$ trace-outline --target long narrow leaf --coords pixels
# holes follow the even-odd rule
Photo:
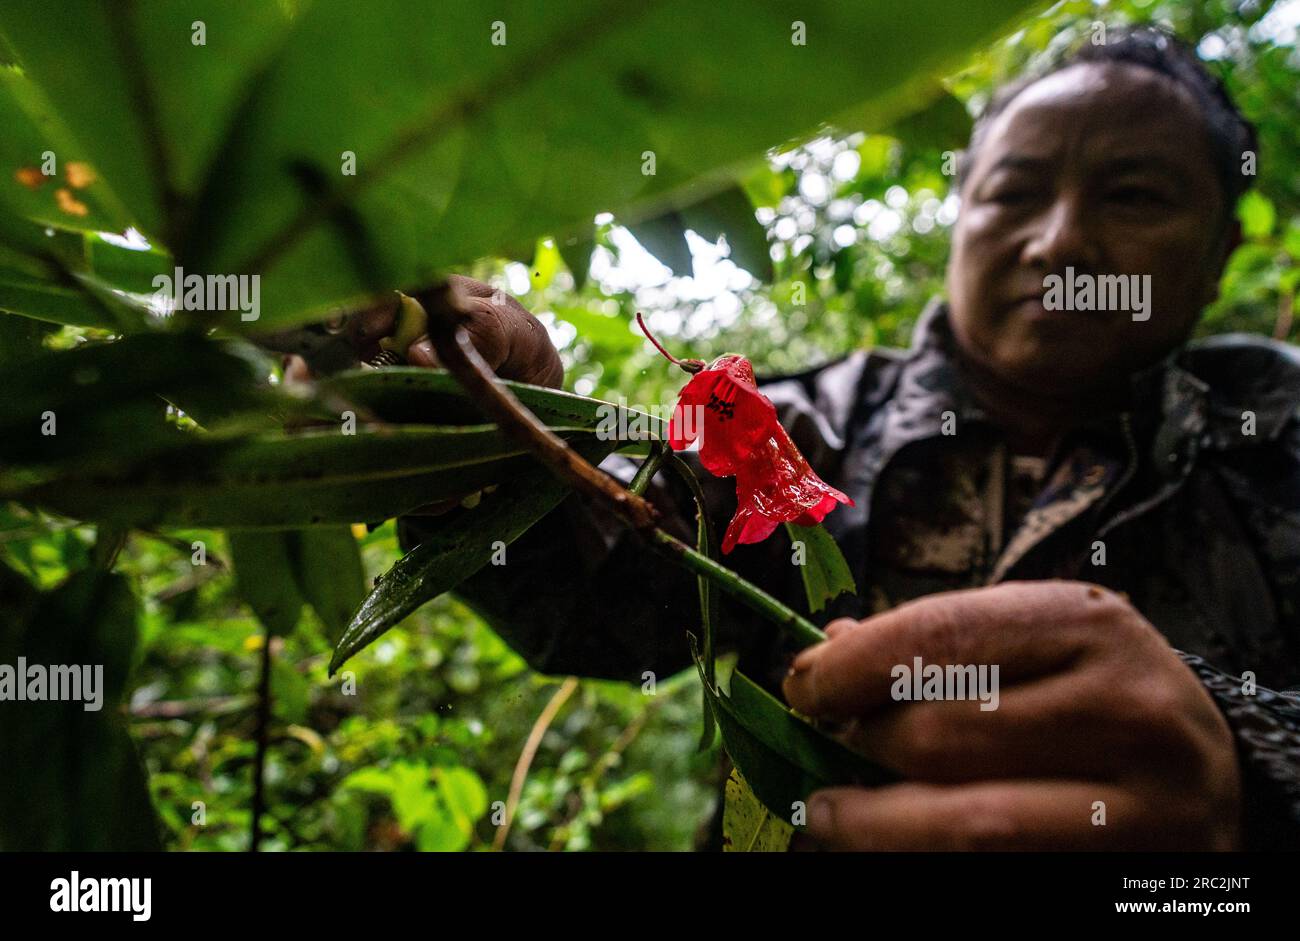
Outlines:
[[[569,489],[547,469],[539,468],[488,496],[474,509],[464,509],[402,558],[378,582],[351,621],[330,662],[330,673],[426,602],[451,589],[492,561],[493,554],[501,551],[561,502]]]
[[[276,433],[228,441],[198,439],[160,459],[134,465],[109,475],[65,475],[13,494],[61,514],[137,527],[165,526],[280,529],[381,520],[512,480],[531,469],[535,461],[493,427],[455,428],[400,426],[391,428],[360,428],[354,436],[336,430],[316,430],[295,434]],[[559,429],[582,453],[604,458],[614,444],[595,440],[589,432]]]

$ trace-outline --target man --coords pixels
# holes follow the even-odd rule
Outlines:
[[[959,182],[962,201],[947,278],[948,300],[926,310],[910,352],[869,351],[763,388],[820,477],[855,500],[826,519],[858,580],[859,597],[839,600],[827,641],[790,661],[768,628],[733,610],[725,632],[749,672],[780,684],[797,710],[838,724],[846,741],[903,778],[896,786],[821,791],[809,801],[807,833],[823,847],[848,849],[1049,848],[1222,849],[1300,846],[1300,694],[1272,692],[1300,682],[1300,358],[1288,347],[1255,337],[1186,344],[1239,237],[1233,211],[1255,134],[1189,50],[1158,31],[1138,30],[1083,52],[1047,75],[1007,89],[977,125]],[[693,579],[652,556],[601,512],[574,496],[511,548],[508,566],[486,568],[461,591],[539,670],[640,680],[644,670],[664,675],[688,664],[682,630],[697,623]],[[978,701],[898,701],[891,694],[895,666],[923,663],[999,666],[999,708],[981,711]],[[520,378],[556,379],[554,351],[539,347],[522,307],[487,303],[495,312],[474,317],[476,340]],[[750,579],[797,604],[799,575],[776,538],[727,558]],[[692,533],[688,496],[667,483],[650,495],[684,537]],[[711,481],[710,508],[726,523],[732,481]],[[403,538],[418,541],[419,522],[406,521]],[[605,465],[625,477],[627,462]]]

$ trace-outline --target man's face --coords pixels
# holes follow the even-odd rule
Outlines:
[[[964,183],[947,275],[953,327],[961,350],[978,368],[1010,386],[1046,395],[1073,397],[1126,387],[1126,376],[1160,359],[1186,338],[1203,306],[1213,299],[1226,252],[1223,197],[1213,169],[1203,118],[1191,97],[1155,72],[1136,66],[1093,63],[1069,67],[1025,88],[987,129]],[[1148,319],[1134,320],[1133,310],[1048,310],[1044,303],[1046,277],[1073,268],[1075,275],[1149,275],[1129,285],[1148,285]]]

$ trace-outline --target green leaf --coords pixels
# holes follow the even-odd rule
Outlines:
[[[803,559],[798,565],[805,589],[810,611],[814,613],[821,610],[827,602],[845,592],[856,594],[856,584],[849,566],[837,544],[821,524],[810,526],[785,525],[797,559]]]
[[[166,421],[166,400],[214,404],[232,390],[247,390],[266,384],[247,359],[202,338],[185,334],[142,334],[111,343],[89,343],[70,351],[43,352],[6,366],[6,394],[0,398],[0,457],[7,466],[0,474],[0,491],[10,491],[63,473],[83,476],[150,461],[165,451],[182,448],[195,440]]]
[[[572,235],[556,238],[556,246],[566,266],[574,279],[574,289],[580,291],[585,284],[589,275],[591,258],[594,247],[594,235],[589,226],[586,235]]]
[[[257,435],[227,440],[190,437],[188,445],[169,452],[165,460],[147,460],[117,470],[88,474],[65,473],[33,486],[14,486],[12,495],[70,517],[142,528],[162,526],[244,529],[278,529],[375,521],[414,511],[427,504],[464,497],[485,487],[505,483],[530,470],[534,459],[494,426],[408,426],[359,428],[354,436],[333,429]],[[585,431],[553,429],[585,454],[607,455],[614,447]]]
[[[304,601],[297,584],[296,532],[228,532],[228,541],[239,595],[249,606],[270,633],[279,636],[289,635],[297,625]]]
[[[1250,190],[1240,198],[1237,208],[1237,214],[1242,226],[1243,235],[1249,239],[1264,239],[1271,235],[1276,219],[1276,211],[1271,200],[1256,190]]]
[[[787,852],[795,832],[793,826],[784,819],[776,816],[760,802],[739,770],[733,767],[725,784],[724,811],[722,827],[723,848],[724,852]]]
[[[45,226],[91,230],[124,231],[131,219],[116,194],[112,193],[95,168],[93,158],[87,148],[75,140],[45,95],[33,82],[30,75],[12,67],[0,67],[0,126],[6,130],[0,137],[0,180],[4,182],[5,200],[14,212]],[[64,17],[46,17],[57,22]]]
[[[292,632],[300,620],[302,605],[309,604],[321,619],[332,641],[337,641],[353,612],[365,596],[365,578],[358,545],[349,528],[341,526],[298,530],[242,532],[233,530],[228,535],[239,593],[271,633],[281,636]]]
[[[678,212],[674,211],[626,226],[642,247],[678,276],[690,276],[693,271],[692,255],[685,237],[686,222]]]
[[[87,240],[83,234],[39,226],[23,218],[10,202],[11,193],[0,185],[0,310],[58,323],[111,328],[139,328],[144,314],[133,310],[128,299],[96,292],[94,278],[88,273],[86,252]]]
[[[455,824],[467,837],[471,834],[475,822],[487,811],[489,804],[487,791],[481,779],[472,770],[462,767],[437,767],[432,771],[442,805]]]
[[[351,616],[366,595],[366,580],[358,544],[348,526],[306,529],[298,533],[297,580],[303,595],[326,627],[330,641],[338,642]]]
[[[969,140],[973,122],[964,104],[954,96],[938,88],[935,98],[928,106],[901,119],[882,132],[890,136],[897,137],[912,147],[939,150],[957,150],[965,147]]]
[[[45,355],[10,369],[12,393],[0,402],[0,444],[10,468],[0,474],[0,495],[18,497],[72,517],[138,527],[162,525],[279,529],[381,520],[509,480],[532,467],[532,457],[491,425],[413,425],[406,422],[483,422],[483,416],[452,377],[442,371],[403,368],[350,371],[321,384],[317,400],[300,404],[267,388],[258,358],[246,356],[236,343],[223,347],[185,335],[137,335],[121,341]],[[560,436],[603,458],[613,447],[666,433],[661,419],[602,401],[525,384],[504,384]],[[225,418],[261,404],[260,425],[272,420],[272,412],[300,413],[338,422],[345,411],[402,425],[358,425],[355,436],[343,434],[343,425],[249,435],[183,433],[163,422],[163,395],[204,419]],[[42,415],[49,411],[57,416],[57,436],[41,434]],[[133,361],[150,363],[149,370],[135,369]]]
[[[754,208],[744,190],[738,186],[732,185],[703,201],[683,208],[680,212],[682,222],[702,237],[713,242],[721,236],[726,236],[731,260],[765,283],[773,279],[773,265],[769,250],[766,228],[756,219]]]
[[[46,101],[78,148],[74,156],[91,161],[109,191],[129,208],[130,221],[147,234],[164,235],[187,211],[187,206],[266,59],[280,48],[290,20],[271,2],[192,0],[145,4],[67,0],[55,15],[38,4],[6,4],[0,11],[0,30],[19,58],[24,72],[39,89],[40,97],[13,96],[30,113],[42,116]],[[192,23],[202,20],[205,26],[205,44],[194,45]]]
[[[563,259],[557,247],[551,239],[538,239],[529,268],[530,272],[530,291],[541,291],[549,287],[560,267]]]
[[[53,591],[37,594],[18,576],[0,563],[0,663],[13,670],[22,656],[30,664],[102,667],[98,710],[86,711],[87,701],[5,701],[0,729],[0,750],[8,770],[0,778],[0,851],[156,851],[159,847],[158,832],[144,772],[138,761],[120,710],[137,641],[137,606],[127,578],[96,570],[78,572]]]
[[[490,562],[492,555],[507,546],[560,503],[569,489],[546,469],[539,468],[484,498],[475,509],[459,509],[422,543],[403,557],[380,579],[355,615],[335,650],[329,666],[331,676],[339,666],[425,603],[456,586]]]
[[[633,331],[630,321],[622,316],[605,314],[585,307],[563,306],[558,305],[553,309],[557,318],[573,325],[581,341],[598,347],[602,352],[615,353],[626,353],[639,348],[644,342],[644,336]]]
[[[21,271],[7,270],[0,266],[0,310],[51,323],[87,327],[112,328],[115,324],[113,318],[98,304],[88,298],[85,291],[46,278],[34,277]]]
[[[794,802],[805,801],[814,790],[833,785],[877,786],[897,780],[897,775],[866,760],[811,725],[739,671],[732,671],[727,691],[706,681],[703,661],[694,636],[689,636],[693,657],[721,731],[725,750],[763,804],[780,820],[789,820]]]
[[[392,367],[383,369],[361,369],[341,373],[321,383],[321,397],[327,400],[331,397],[357,406],[385,421],[448,424],[471,424],[486,421],[486,416],[466,395],[459,383],[447,371],[410,367]],[[597,399],[523,383],[498,381],[499,385],[510,390],[532,413],[549,426],[586,429],[609,434],[620,428],[639,438],[665,438],[667,423],[652,415]]]
[[[304,321],[373,292],[429,282],[440,270],[549,233],[572,231],[600,212],[657,204],[691,180],[725,171],[819,125],[864,100],[883,99],[913,76],[958,64],[957,56],[1031,5],[1025,0],[994,0],[974,6],[951,0],[915,0],[904,18],[887,5],[810,0],[798,11],[809,32],[806,46],[791,43],[791,13],[779,2],[665,0],[628,9],[596,0],[554,0],[541,16],[532,3],[478,0],[446,5],[432,18],[415,0],[374,0],[362,21],[349,1],[321,0],[305,5],[290,24],[278,4],[191,1],[148,6],[70,0],[55,17],[40,5],[8,4],[0,11],[0,30],[30,79],[143,232],[163,235],[187,270],[262,274],[263,327]],[[489,46],[491,22],[509,23],[508,44]],[[195,19],[206,23],[207,46],[189,42]],[[356,176],[341,174],[344,150],[356,156]],[[641,172],[646,150],[656,153],[655,174]],[[863,36],[871,37],[872,55],[860,51]]]
[[[50,325],[26,318],[0,314],[0,358],[7,362],[13,362],[43,353],[42,339],[53,329]],[[0,294],[4,290],[0,286]]]

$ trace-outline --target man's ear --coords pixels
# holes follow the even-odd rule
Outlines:
[[[1229,258],[1243,242],[1241,224],[1234,214],[1226,226],[1212,258],[1210,269],[1213,273],[1207,284],[1203,306],[1207,306],[1217,300],[1220,294],[1220,283]]]

